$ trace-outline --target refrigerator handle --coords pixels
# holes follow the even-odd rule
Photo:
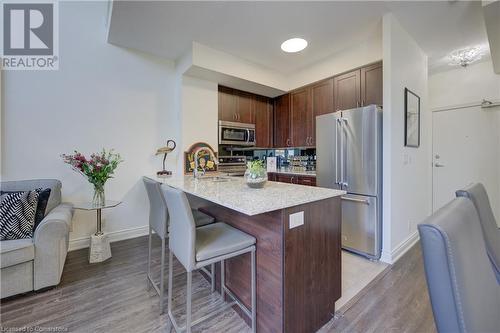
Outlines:
[[[341,181],[341,186],[344,187],[344,181],[345,179],[344,170],[344,128],[343,117],[341,117],[340,120],[340,143],[341,147],[340,152],[341,157],[340,160],[340,170],[341,176],[340,183]]]
[[[340,120],[341,119],[337,118],[335,124],[335,144],[336,146],[334,147],[335,153],[335,165],[334,163],[335,169],[335,185],[341,185],[341,184],[338,177],[338,165],[339,167],[338,159],[339,161],[338,154],[339,156],[338,143],[339,135],[340,129],[339,131]]]
[[[342,165],[341,167],[342,173],[342,178],[341,183],[342,181],[342,188],[347,189],[349,185],[346,181],[345,173],[346,165],[346,159],[347,157],[345,153],[346,153],[347,149],[347,126],[348,122],[347,118],[342,117],[342,132],[341,134],[342,138],[341,142],[342,146],[342,157],[341,161]]]

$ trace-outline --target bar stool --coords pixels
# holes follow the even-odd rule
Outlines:
[[[164,273],[166,238],[168,237],[168,224],[169,216],[166,202],[164,197],[161,192],[160,183],[147,177],[143,177],[143,181],[145,185],[150,204],[149,225],[148,254],[147,283],[148,290],[151,284],[156,292],[160,297],[160,313],[164,314],[163,294],[164,296]],[[151,276],[151,260],[152,238],[152,229],[161,239],[162,245],[160,286],[155,282]],[[203,226],[214,222],[214,218],[199,211],[193,209],[192,213],[197,226]]]
[[[255,238],[222,222],[218,222],[197,228],[188,201],[184,192],[162,184],[162,188],[168,206],[171,218],[170,226],[168,292],[168,314],[176,332],[183,331],[191,332],[191,327],[234,305],[238,305],[251,319],[253,332],[256,332],[256,279]],[[193,321],[191,312],[192,282],[192,271],[221,261],[221,295],[224,301],[225,292],[234,300],[220,308],[214,313],[206,315]],[[230,291],[225,289],[224,272],[224,260],[243,254],[251,252],[251,299],[252,307],[250,312]],[[172,313],[173,254],[187,271],[187,280],[186,323],[185,327],[179,327]]]

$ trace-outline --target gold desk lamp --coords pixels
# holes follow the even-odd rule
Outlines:
[[[157,172],[157,176],[160,177],[164,177],[172,175],[172,171],[167,171],[165,168],[165,164],[166,158],[168,153],[172,152],[176,147],[176,143],[172,140],[168,140],[166,146],[162,147],[158,149],[157,150],[155,155],[159,155],[164,154],[163,163],[162,162],[163,168],[163,170]]]

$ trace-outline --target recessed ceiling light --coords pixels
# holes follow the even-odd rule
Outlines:
[[[476,47],[471,47],[459,50],[454,51],[449,54],[450,65],[459,65],[463,67],[467,67],[468,65],[473,63],[481,59],[484,53],[483,47],[479,46],[474,46]]]
[[[281,44],[281,49],[285,52],[289,53],[293,53],[301,51],[307,47],[308,43],[305,39],[299,38],[292,38],[287,40]]]

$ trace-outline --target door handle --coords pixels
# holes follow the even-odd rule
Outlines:
[[[346,197],[344,197],[342,195],[341,200],[353,202],[360,203],[368,205],[370,205],[370,202],[368,200],[364,199],[358,199]]]
[[[437,162],[433,165],[438,168],[445,167],[445,165],[438,162]]]

